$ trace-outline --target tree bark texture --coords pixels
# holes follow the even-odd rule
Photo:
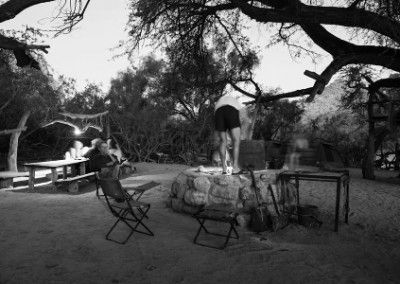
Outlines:
[[[13,132],[10,138],[9,149],[7,160],[8,166],[8,170],[11,171],[18,171],[17,164],[18,143],[20,135],[21,135],[21,131],[19,132]],[[26,111],[23,115],[20,120],[17,129],[21,129],[25,128],[26,123],[30,115],[30,111]]]

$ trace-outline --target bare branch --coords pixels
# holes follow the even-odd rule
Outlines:
[[[347,8],[351,9],[355,9],[360,2],[364,0],[356,0]]]
[[[109,112],[110,111],[105,111],[100,113],[94,114],[79,114],[75,113],[65,112],[60,113],[60,115],[68,117],[72,119],[92,119],[104,116],[108,114]]]
[[[294,91],[280,94],[271,96],[263,96],[260,101],[262,103],[266,103],[279,100],[281,99],[290,98],[300,97],[304,96],[309,95],[313,92],[313,87],[309,88],[307,88]]]
[[[9,105],[14,98],[16,94],[16,92],[13,92],[11,96],[0,108],[0,114],[2,113],[5,108]]]
[[[104,131],[103,130],[100,126],[90,123],[81,128],[73,123],[71,122],[66,121],[62,120],[53,120],[53,121],[41,124],[42,129],[43,128],[57,123],[66,125],[71,127],[82,132],[86,132],[89,128],[93,128],[99,131],[100,132]]]
[[[229,83],[234,89],[247,96],[255,99],[258,97],[244,90],[236,85],[233,81],[229,81]]]
[[[76,125],[70,122],[61,120],[53,120],[53,121],[41,124],[41,127],[47,127],[54,124],[58,123],[66,125],[71,127],[75,129],[79,129],[80,128]]]
[[[0,135],[8,135],[10,134],[22,132],[26,130],[28,128],[26,127],[24,127],[22,128],[11,129],[3,130],[0,131]]]

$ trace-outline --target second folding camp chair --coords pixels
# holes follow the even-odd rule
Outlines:
[[[224,249],[227,245],[230,239],[230,238],[239,239],[239,236],[235,226],[238,225],[236,218],[238,214],[235,209],[228,205],[210,205],[201,209],[201,210],[192,216],[199,222],[200,226],[196,234],[193,242],[199,245],[219,249]],[[202,230],[207,234],[226,238],[224,242],[221,246],[217,246],[205,243],[198,242],[198,238]],[[222,234],[211,231],[205,227],[206,220],[214,221],[219,222],[225,223],[229,225],[229,229],[226,234]],[[235,234],[232,237],[232,231]]]
[[[99,179],[98,183],[104,194],[107,205],[111,212],[117,219],[106,235],[106,239],[121,244],[125,244],[134,232],[140,233],[152,236],[154,236],[153,232],[144,224],[143,219],[147,217],[147,213],[150,209],[150,204],[131,199],[131,197],[123,188],[119,180],[115,179]],[[130,230],[129,235],[122,241],[109,238],[112,232],[120,222],[124,223]]]

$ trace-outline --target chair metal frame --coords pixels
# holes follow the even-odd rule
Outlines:
[[[211,209],[204,208],[192,216],[197,220],[200,225],[199,229],[198,229],[193,241],[195,244],[207,247],[221,250],[225,249],[228,243],[231,238],[235,239],[239,239],[239,235],[235,227],[238,223],[236,219],[238,214],[235,212],[230,212],[225,210]],[[197,240],[202,230],[207,234],[216,236],[225,237],[225,240],[222,246],[214,246],[209,244],[203,243],[198,242]],[[206,220],[210,220],[218,222],[221,222],[229,224],[229,230],[227,234],[223,234],[214,232],[210,232],[205,226]],[[232,237],[232,231],[235,234]],[[211,211],[213,214],[210,215]]]
[[[109,230],[106,235],[106,239],[121,244],[125,244],[135,231],[136,232],[154,237],[154,234],[143,222],[144,217],[148,218],[147,214],[150,209],[150,204],[134,200],[131,197],[122,186],[118,179],[98,179],[98,183],[102,189],[107,205],[111,212],[117,219],[116,221]],[[131,230],[128,236],[123,241],[119,241],[110,237],[112,232],[120,222],[124,223]],[[137,230],[140,225],[143,230]],[[139,214],[135,213],[134,209],[136,209]]]

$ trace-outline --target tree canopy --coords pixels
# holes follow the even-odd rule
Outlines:
[[[342,67],[352,64],[365,64],[378,65],[400,73],[400,5],[398,1],[392,0],[383,1],[379,0],[331,0],[319,1],[309,0],[305,1],[295,0],[261,0],[255,1],[233,0],[137,0],[131,1],[130,30],[132,48],[136,47],[139,43],[145,40],[151,40],[163,44],[179,44],[182,50],[200,51],[212,42],[217,34],[221,41],[228,41],[238,50],[245,54],[249,49],[249,39],[245,35],[245,24],[249,19],[270,29],[275,29],[276,36],[282,41],[290,45],[295,39],[294,34],[303,33],[315,44],[331,55],[332,60],[321,74],[308,74],[316,80],[313,86],[306,88],[276,95],[262,97],[265,102],[282,98],[302,96],[308,95],[308,99],[312,100],[317,94],[321,94],[331,79]],[[330,30],[332,26],[340,26],[346,29],[346,36],[339,36]],[[296,47],[306,49],[306,46],[298,45]]]

